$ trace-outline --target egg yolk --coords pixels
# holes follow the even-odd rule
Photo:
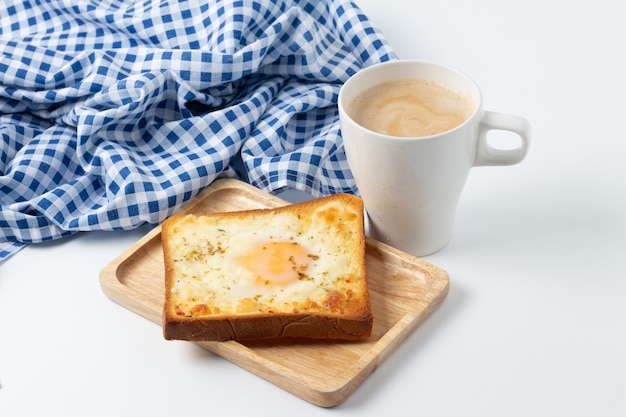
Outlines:
[[[306,271],[311,260],[309,253],[304,247],[295,242],[271,242],[258,245],[246,256],[245,263],[247,267],[254,272],[260,284],[283,286],[291,284],[298,281],[299,277]]]

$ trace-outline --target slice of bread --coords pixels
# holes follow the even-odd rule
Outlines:
[[[340,194],[277,208],[220,213],[176,215],[163,222],[161,235],[165,262],[165,301],[163,315],[164,337],[169,340],[211,341],[294,338],[361,340],[371,335],[373,321],[366,281],[364,220],[362,200],[352,195]]]

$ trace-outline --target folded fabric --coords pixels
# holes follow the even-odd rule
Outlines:
[[[146,223],[159,223],[219,176],[239,178],[269,192],[288,186],[319,196],[341,192],[358,193],[348,168],[340,136],[336,103],[340,85],[361,67],[396,58],[392,49],[355,4],[340,0],[214,1],[55,0],[6,0],[0,10],[0,262],[27,244],[60,238],[80,231],[132,229]]]

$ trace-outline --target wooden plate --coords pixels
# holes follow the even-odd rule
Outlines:
[[[449,290],[449,278],[447,271],[374,240],[366,238],[366,263],[374,324],[372,336],[363,342],[331,342],[323,341],[301,342],[270,341],[260,342],[201,342],[197,344],[309,402],[324,407],[332,407],[344,401],[444,300]],[[114,301],[160,325],[164,298],[164,271],[160,227],[156,227],[102,270],[100,280],[103,292]],[[278,207],[289,203],[238,180],[223,179],[215,182],[185,206],[181,212],[213,212]]]

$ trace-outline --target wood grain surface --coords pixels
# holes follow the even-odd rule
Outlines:
[[[449,275],[441,268],[371,239],[366,238],[366,257],[367,277],[375,326],[370,338],[359,342],[313,341],[201,342],[197,344],[305,400],[322,407],[332,407],[344,401],[446,298],[449,287]],[[99,275],[103,292],[114,301],[160,325],[164,298],[164,268],[159,226],[155,228],[106,266]],[[223,179],[215,182],[187,204],[180,212],[218,212],[277,207],[289,203],[238,180]]]

